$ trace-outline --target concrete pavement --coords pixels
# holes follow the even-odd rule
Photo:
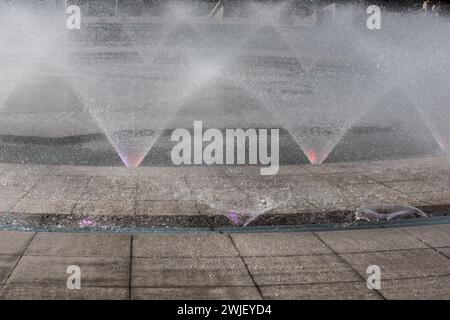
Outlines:
[[[204,233],[164,234],[7,232],[0,232],[0,299],[7,299],[450,299],[450,224],[443,225],[396,228],[316,232],[221,233],[217,232]],[[369,290],[366,284],[367,275],[366,270],[369,265],[378,265],[381,270],[381,290]],[[81,289],[68,290],[66,284],[68,276],[66,269],[70,264],[81,267]]]
[[[240,225],[228,215],[236,207],[246,212],[252,212],[251,200],[261,196],[274,201],[265,213],[252,221],[250,225],[287,225],[327,223],[354,223],[353,212],[362,205],[373,203],[396,203],[418,207],[431,215],[444,215],[450,212],[450,162],[444,157],[431,157],[402,160],[323,164],[319,166],[305,165],[282,166],[276,176],[259,176],[259,167],[247,166],[209,167],[144,167],[133,169],[117,167],[61,166],[42,166],[7,164],[0,164],[0,219],[4,226],[19,225],[32,228],[49,226],[64,227],[220,227]]]

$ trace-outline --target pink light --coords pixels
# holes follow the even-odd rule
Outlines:
[[[122,161],[125,165],[126,167],[131,168],[136,168],[140,166],[146,155],[130,154],[123,154],[119,153],[119,155]]]
[[[317,164],[317,162],[318,156],[316,151],[314,150],[310,150],[312,151],[307,152],[307,156],[309,161],[313,164]]]
[[[305,150],[304,152],[310,163],[314,165],[318,165],[323,163],[326,160],[330,153],[330,151],[327,151],[317,152],[316,149],[312,149],[310,150]]]
[[[87,226],[85,227],[92,226],[93,226],[95,222],[94,221],[93,219],[88,218],[84,218],[84,219],[80,221],[80,225],[83,226]]]

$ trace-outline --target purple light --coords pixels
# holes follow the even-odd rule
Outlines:
[[[80,225],[83,226],[87,227],[92,226],[96,223],[95,222],[93,219],[89,218],[84,218],[84,219],[80,221]]]
[[[146,155],[127,154],[119,153],[119,156],[126,167],[131,168],[135,168],[139,167]]]
[[[235,211],[233,210],[229,212],[228,218],[235,224],[240,224],[241,220],[238,213]]]

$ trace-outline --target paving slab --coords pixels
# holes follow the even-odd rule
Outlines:
[[[131,235],[127,234],[90,233],[89,233],[38,233],[31,242],[24,254],[27,256],[51,256],[74,257],[92,257],[115,258],[128,258],[131,254]]]
[[[137,187],[137,177],[100,176],[92,176],[87,185],[86,188],[87,191],[90,192],[100,188],[115,189],[121,190],[122,189],[129,190],[127,189],[135,190]]]
[[[2,191],[6,191],[8,187],[9,188],[14,188],[12,187],[20,188],[24,190],[28,190],[39,181],[39,180],[43,178],[39,176],[20,174],[13,174],[10,173],[0,176],[0,188],[2,188]],[[24,169],[26,169],[26,166],[24,166]]]
[[[6,284],[22,284],[27,283],[45,285],[59,286],[66,288],[68,275],[66,271],[69,266],[74,265],[79,266],[81,270],[81,287],[128,287],[129,281],[129,259],[113,258],[72,257],[31,256],[23,256],[15,268]]]
[[[356,273],[352,271],[350,267],[344,263],[335,255],[316,255],[312,256],[299,256],[277,257],[244,257],[244,261],[258,286],[267,285],[301,284],[316,283],[320,283],[343,282],[360,280],[360,278]]]
[[[13,164],[3,163],[1,163],[0,166],[0,172],[3,176],[5,174],[13,168],[14,166]]]
[[[94,176],[90,178],[84,191],[79,200],[109,200],[113,201],[122,200],[133,200],[136,198],[137,190],[137,178],[117,177],[113,176],[105,177],[100,177]]]
[[[72,210],[75,205],[75,200],[65,199],[63,195],[58,196],[56,194],[55,197],[49,198],[51,199],[26,197],[15,202],[15,204],[7,211],[12,212],[35,214],[71,214]]]
[[[319,166],[317,165],[309,165],[305,166],[306,170],[311,173],[346,173],[350,172],[357,173],[362,173],[367,169],[367,165],[361,165],[360,163],[342,162],[337,163],[324,163]],[[368,162],[371,163],[373,162]]]
[[[51,172],[51,167],[46,165],[28,165],[24,166],[19,164],[13,164],[7,172],[7,174],[12,176],[16,175],[17,176],[28,177],[28,179],[34,178],[37,179],[41,176],[45,176]]]
[[[450,276],[442,276],[438,277],[417,278],[409,279],[382,280],[380,292],[385,298],[395,300],[393,299],[410,300],[450,300]]]
[[[32,239],[36,234],[32,232],[20,232],[6,231],[2,231],[0,234],[0,254],[5,255],[21,255],[29,244]]]
[[[449,176],[450,170],[448,166],[436,164],[435,163],[434,167],[430,165],[428,167],[425,163],[422,165],[418,164],[417,166],[398,168],[397,170],[403,173],[405,180],[440,180],[444,178]],[[395,164],[393,168],[396,168]],[[415,160],[411,159],[411,161]]]
[[[331,248],[338,253],[363,252],[393,250],[427,248],[427,246],[418,240],[402,230],[398,229],[364,229],[362,230],[347,230],[343,232],[339,231],[323,232],[316,232],[316,235],[326,243]]]
[[[300,166],[294,165],[283,165],[285,166],[280,166],[279,170],[277,173],[277,175],[300,175],[311,174],[309,171],[304,168]]]
[[[447,191],[450,191],[450,170],[448,171],[446,175],[442,175],[438,178],[433,180],[433,183],[437,186]]]
[[[0,196],[2,201],[16,200],[16,201],[22,198],[27,194],[30,187],[28,186],[0,186]]]
[[[260,300],[261,297],[256,287],[202,287],[198,288],[190,287],[185,288],[131,288],[131,299],[138,300],[213,300]]]
[[[414,193],[405,194],[403,197],[399,197],[397,203],[406,205],[419,207],[420,206],[425,207],[430,206],[446,207],[448,208],[450,204],[450,192],[444,191],[438,191],[434,192]],[[378,201],[386,203],[388,201]]]
[[[407,194],[414,194],[442,192],[446,190],[432,182],[434,180],[414,180],[412,181],[407,181],[395,182],[385,183],[385,185],[393,189],[401,192]]]
[[[139,234],[133,236],[133,257],[237,257],[238,253],[227,235],[182,235],[184,234],[170,235]]]
[[[132,287],[188,287],[192,286],[197,287],[220,286],[253,286],[252,280],[240,258],[228,258],[221,257],[217,258],[133,258],[131,283]]]
[[[344,191],[351,194],[358,199],[359,205],[361,205],[365,202],[391,202],[408,201],[408,197],[404,194],[399,191],[393,189],[381,184],[377,183],[377,184],[370,183],[368,184],[354,184],[346,185],[341,187]]]
[[[450,247],[450,225],[440,225],[438,226],[425,226],[404,228],[404,231],[413,236],[423,241],[430,246],[437,248],[440,247]]]
[[[410,176],[405,172],[397,169],[391,168],[385,168],[375,167],[369,169],[364,172],[364,176],[366,176],[369,178],[378,182],[389,182],[402,181],[415,180],[415,178]]]
[[[325,179],[333,185],[339,186],[353,184],[368,184],[377,183],[377,181],[370,178],[366,175],[359,173],[336,173],[334,174],[328,174],[324,175]]]
[[[122,201],[112,200],[105,200],[91,201],[79,200],[73,207],[72,212],[73,214],[86,215],[128,216],[131,216],[135,214],[135,200],[126,200]]]
[[[237,234],[230,234],[241,256],[251,257],[252,256],[277,256],[298,255],[331,254],[332,251],[312,233],[289,233],[288,235],[281,233],[235,233]]]
[[[3,300],[129,300],[129,288],[93,287],[83,287],[80,289],[68,289],[63,286],[33,285],[27,284],[6,284],[0,292],[0,299]]]
[[[147,201],[136,201],[136,209],[135,214],[138,215],[184,215],[188,216],[193,215],[198,215],[199,213],[196,201],[188,200],[171,200],[167,201],[161,200],[149,200]]]
[[[186,167],[182,166],[178,167],[154,167],[148,166],[146,167],[140,167],[136,170],[138,174],[135,176],[150,178],[164,176],[170,176],[174,174],[179,177],[186,176],[207,176],[226,175],[227,168],[223,167],[194,166],[190,166]],[[247,170],[242,170],[242,172],[249,174]]]
[[[135,200],[137,193],[135,188],[121,188],[99,187],[95,188],[91,186],[91,187],[86,188],[82,194],[79,198],[81,200],[107,200],[114,201]]]
[[[13,207],[20,197],[24,195],[26,193],[18,194],[14,193],[16,194],[12,194],[6,195],[0,194],[0,212],[6,212],[10,211],[12,207]]]
[[[311,203],[306,199],[295,199],[293,198],[288,201],[273,209],[264,214],[265,215],[268,213],[282,217],[285,214],[298,214],[318,212],[318,208]]]
[[[89,180],[89,177],[71,176],[45,176],[40,180],[39,180],[32,190],[28,193],[27,197],[31,199],[38,199],[45,198],[43,199],[68,200],[76,200],[80,198],[84,191]]]
[[[353,195],[349,193],[332,191],[327,189],[321,190],[314,190],[316,192],[307,197],[307,201],[317,209],[312,212],[326,213],[339,211],[344,212],[351,212],[363,202],[363,200],[360,200]]]
[[[52,166],[48,166],[50,171],[53,176],[65,176],[69,175],[74,176],[81,176],[90,177],[94,176],[99,177],[109,177],[113,176],[120,177],[129,177],[136,176],[135,172],[137,171],[132,168],[121,167],[91,166],[62,165],[56,165]]]
[[[439,206],[443,206],[448,208],[450,205],[450,192],[434,192],[436,193],[423,194],[422,197],[422,202],[433,205]]]
[[[330,183],[327,178],[327,175],[323,174],[317,174],[311,175],[303,175],[281,176],[276,175],[270,176],[260,176],[255,178],[262,186],[270,185],[283,187],[288,186],[294,189],[299,189],[305,192],[310,191],[316,188],[316,187],[326,189],[334,190],[338,190],[335,186]],[[248,184],[252,184],[251,183],[248,178],[243,181]]]
[[[302,285],[265,286],[260,287],[264,299],[275,300],[382,300],[381,296],[373,290],[368,289],[365,282],[358,282],[332,283],[326,283]]]
[[[447,178],[435,176],[445,174],[450,168],[442,157],[433,158],[345,163],[334,163],[317,166],[308,165],[300,166],[295,165],[281,166],[280,174],[273,176],[261,176],[258,167],[250,166],[216,167],[145,167],[134,169],[118,167],[43,166],[6,165],[7,174],[0,178],[0,211],[17,213],[21,215],[28,214],[33,221],[55,221],[61,217],[94,215],[102,218],[106,224],[116,225],[116,222],[137,217],[135,221],[146,226],[164,224],[174,226],[227,226],[232,223],[224,217],[219,208],[211,208],[208,204],[210,199],[200,200],[210,195],[217,200],[232,201],[236,193],[247,193],[251,196],[256,195],[276,196],[279,205],[253,221],[251,225],[322,223],[352,223],[354,210],[362,205],[383,202],[419,206],[433,214],[445,212],[450,206],[450,191],[446,191]],[[416,177],[425,177],[428,171],[434,180],[420,181]],[[29,171],[30,175],[20,174],[21,170]],[[284,194],[286,189],[290,190],[288,195]],[[61,222],[72,220],[64,218]],[[283,197],[291,200],[282,201]]]
[[[346,262],[362,276],[367,279],[367,268],[372,265],[380,266],[382,279],[394,279],[420,277],[442,276],[450,274],[450,261],[439,253],[432,249],[415,249],[413,250],[390,251],[380,252],[354,253],[350,254],[340,254]]]
[[[233,201],[236,194],[263,195],[276,198],[279,205],[253,221],[251,225],[322,223],[345,223],[353,221],[353,212],[360,206],[372,203],[391,202],[422,207],[433,212],[446,212],[450,203],[450,191],[446,191],[447,180],[444,175],[450,168],[442,157],[420,159],[325,164],[320,166],[304,165],[281,166],[280,174],[273,176],[260,176],[259,167],[249,166],[214,167],[146,167],[133,169],[118,167],[38,166],[9,165],[5,166],[6,174],[0,177],[0,211],[4,213],[13,212],[23,216],[29,213],[33,226],[39,220],[41,224],[70,221],[69,215],[78,216],[94,215],[102,218],[106,224],[116,225],[117,220],[123,225],[129,218],[146,226],[166,224],[173,226],[227,226],[231,223],[218,208],[210,208],[208,196],[227,202]],[[419,181],[417,177],[425,177],[429,173],[428,182]],[[399,177],[393,178],[394,172]]]
[[[138,200],[192,200],[191,191],[184,179],[183,176],[178,176],[173,175],[169,176],[159,176],[148,178],[138,178],[138,186],[136,198]]]
[[[265,298],[276,299],[381,299],[380,295],[366,287],[365,280],[367,266],[375,264],[381,267],[381,294],[388,299],[449,299],[448,285],[450,270],[449,246],[436,249],[418,249],[412,248],[379,252],[372,251],[378,238],[368,235],[369,243],[363,241],[363,234],[355,235],[354,231],[367,230],[346,230],[331,232],[318,232],[319,237],[324,234],[332,236],[326,240],[318,238],[312,233],[287,233],[191,234],[135,234],[132,246],[130,234],[96,233],[36,233],[0,232],[0,246],[8,242],[17,243],[16,248],[4,245],[15,254],[0,254],[0,299],[128,299],[129,293],[133,299],[260,299],[259,292],[255,285],[254,280]],[[329,254],[329,250],[321,240],[334,244],[345,241],[345,237],[334,238],[336,233],[347,234],[349,239],[355,238],[367,252]],[[407,232],[409,228],[374,229],[380,233],[380,238],[410,246],[409,240],[405,242],[398,238],[405,235],[425,245]],[[68,290],[66,286],[67,276],[66,270],[69,265],[80,265],[82,277],[82,290]],[[446,233],[445,225],[410,228],[424,238],[435,228],[441,229],[435,234]],[[238,257],[233,242],[244,255],[256,252],[259,256]],[[130,265],[130,248],[133,248],[134,259]],[[298,243],[310,248],[305,252]],[[129,290],[131,273],[131,293]]]

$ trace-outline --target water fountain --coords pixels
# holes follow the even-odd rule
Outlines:
[[[425,69],[419,69],[415,76],[410,78],[409,81],[404,82],[402,86],[410,97],[419,113],[433,136],[436,142],[444,153],[450,154],[450,115],[448,111],[450,107],[450,88],[449,81],[450,77],[449,60],[445,58],[441,60],[435,60],[434,64],[430,65]]]
[[[61,115],[32,133],[61,137],[89,133],[104,134],[126,167],[138,167],[165,131],[192,123],[188,116],[194,116],[208,124],[218,123],[217,128],[254,126],[256,121],[261,128],[279,127],[287,130],[311,164],[322,164],[370,109],[386,104],[384,99],[406,95],[403,104],[394,102],[405,115],[415,106],[423,122],[443,151],[450,153],[449,83],[450,47],[444,36],[450,32],[448,21],[430,17],[388,14],[384,17],[385,29],[374,31],[362,30],[348,21],[333,28],[286,24],[283,19],[287,3],[272,5],[250,4],[251,17],[245,20],[201,18],[188,6],[177,5],[164,8],[165,15],[143,23],[137,18],[114,20],[127,39],[116,48],[112,45],[107,48],[99,39],[67,54],[66,30],[58,27],[61,21],[48,15],[27,14],[27,19],[22,19],[24,10],[19,9],[0,21],[0,108],[7,104],[7,100],[24,81],[48,79],[67,80],[73,87],[95,127],[86,124],[88,119],[70,114],[76,111],[62,103],[57,111]],[[234,178],[217,176],[213,187],[204,185],[193,191],[195,198],[225,215],[236,225],[248,225],[260,216],[289,202],[295,195],[295,190],[280,186],[270,190],[253,185],[233,184]],[[246,104],[242,103],[244,111],[229,116],[224,113],[205,116],[193,108],[197,99],[204,98],[203,91],[221,90],[239,101],[236,88],[247,93],[250,98],[260,102],[248,107],[255,113],[271,113],[252,122],[244,117]],[[93,62],[74,58],[79,52],[103,53],[102,49],[113,56],[125,51],[134,58],[99,58]],[[10,122],[0,133],[24,135],[19,124],[29,125],[31,116],[24,121],[16,121],[19,116],[5,116],[2,120]],[[366,123],[375,128],[390,122],[390,113],[386,112],[378,118],[365,118]],[[401,115],[399,119],[412,126],[411,131],[417,130],[417,125]],[[224,103],[212,94],[211,104]],[[64,128],[69,117],[74,128]],[[93,153],[103,151],[91,144]],[[223,186],[226,192],[217,192]],[[175,116],[179,122],[171,123]],[[82,224],[89,225],[91,221],[87,220]]]
[[[282,126],[290,132],[311,163],[316,164],[322,163],[351,127],[375,102],[385,90],[384,79],[366,51],[358,47],[365,44],[354,40],[363,37],[349,26],[344,25],[335,30],[330,30],[325,34],[317,30],[282,29],[272,25],[273,32],[269,34],[276,39],[268,38],[264,39],[268,45],[281,40],[283,44],[278,50],[274,49],[269,53],[277,55],[277,63],[248,66],[240,67],[236,70],[233,78],[258,97],[279,121]],[[285,63],[288,68],[279,68],[279,63]]]
[[[450,97],[449,74],[449,57],[450,47],[446,39],[450,26],[447,20],[426,16],[416,16],[392,14],[388,14],[387,21],[391,21],[393,27],[395,27],[396,33],[391,33],[384,31],[370,39],[371,50],[381,66],[380,71],[384,73],[390,88],[390,94],[404,95],[406,103],[405,108],[414,108],[443,152],[449,153],[450,121],[448,109]],[[415,131],[414,126],[410,130]]]

